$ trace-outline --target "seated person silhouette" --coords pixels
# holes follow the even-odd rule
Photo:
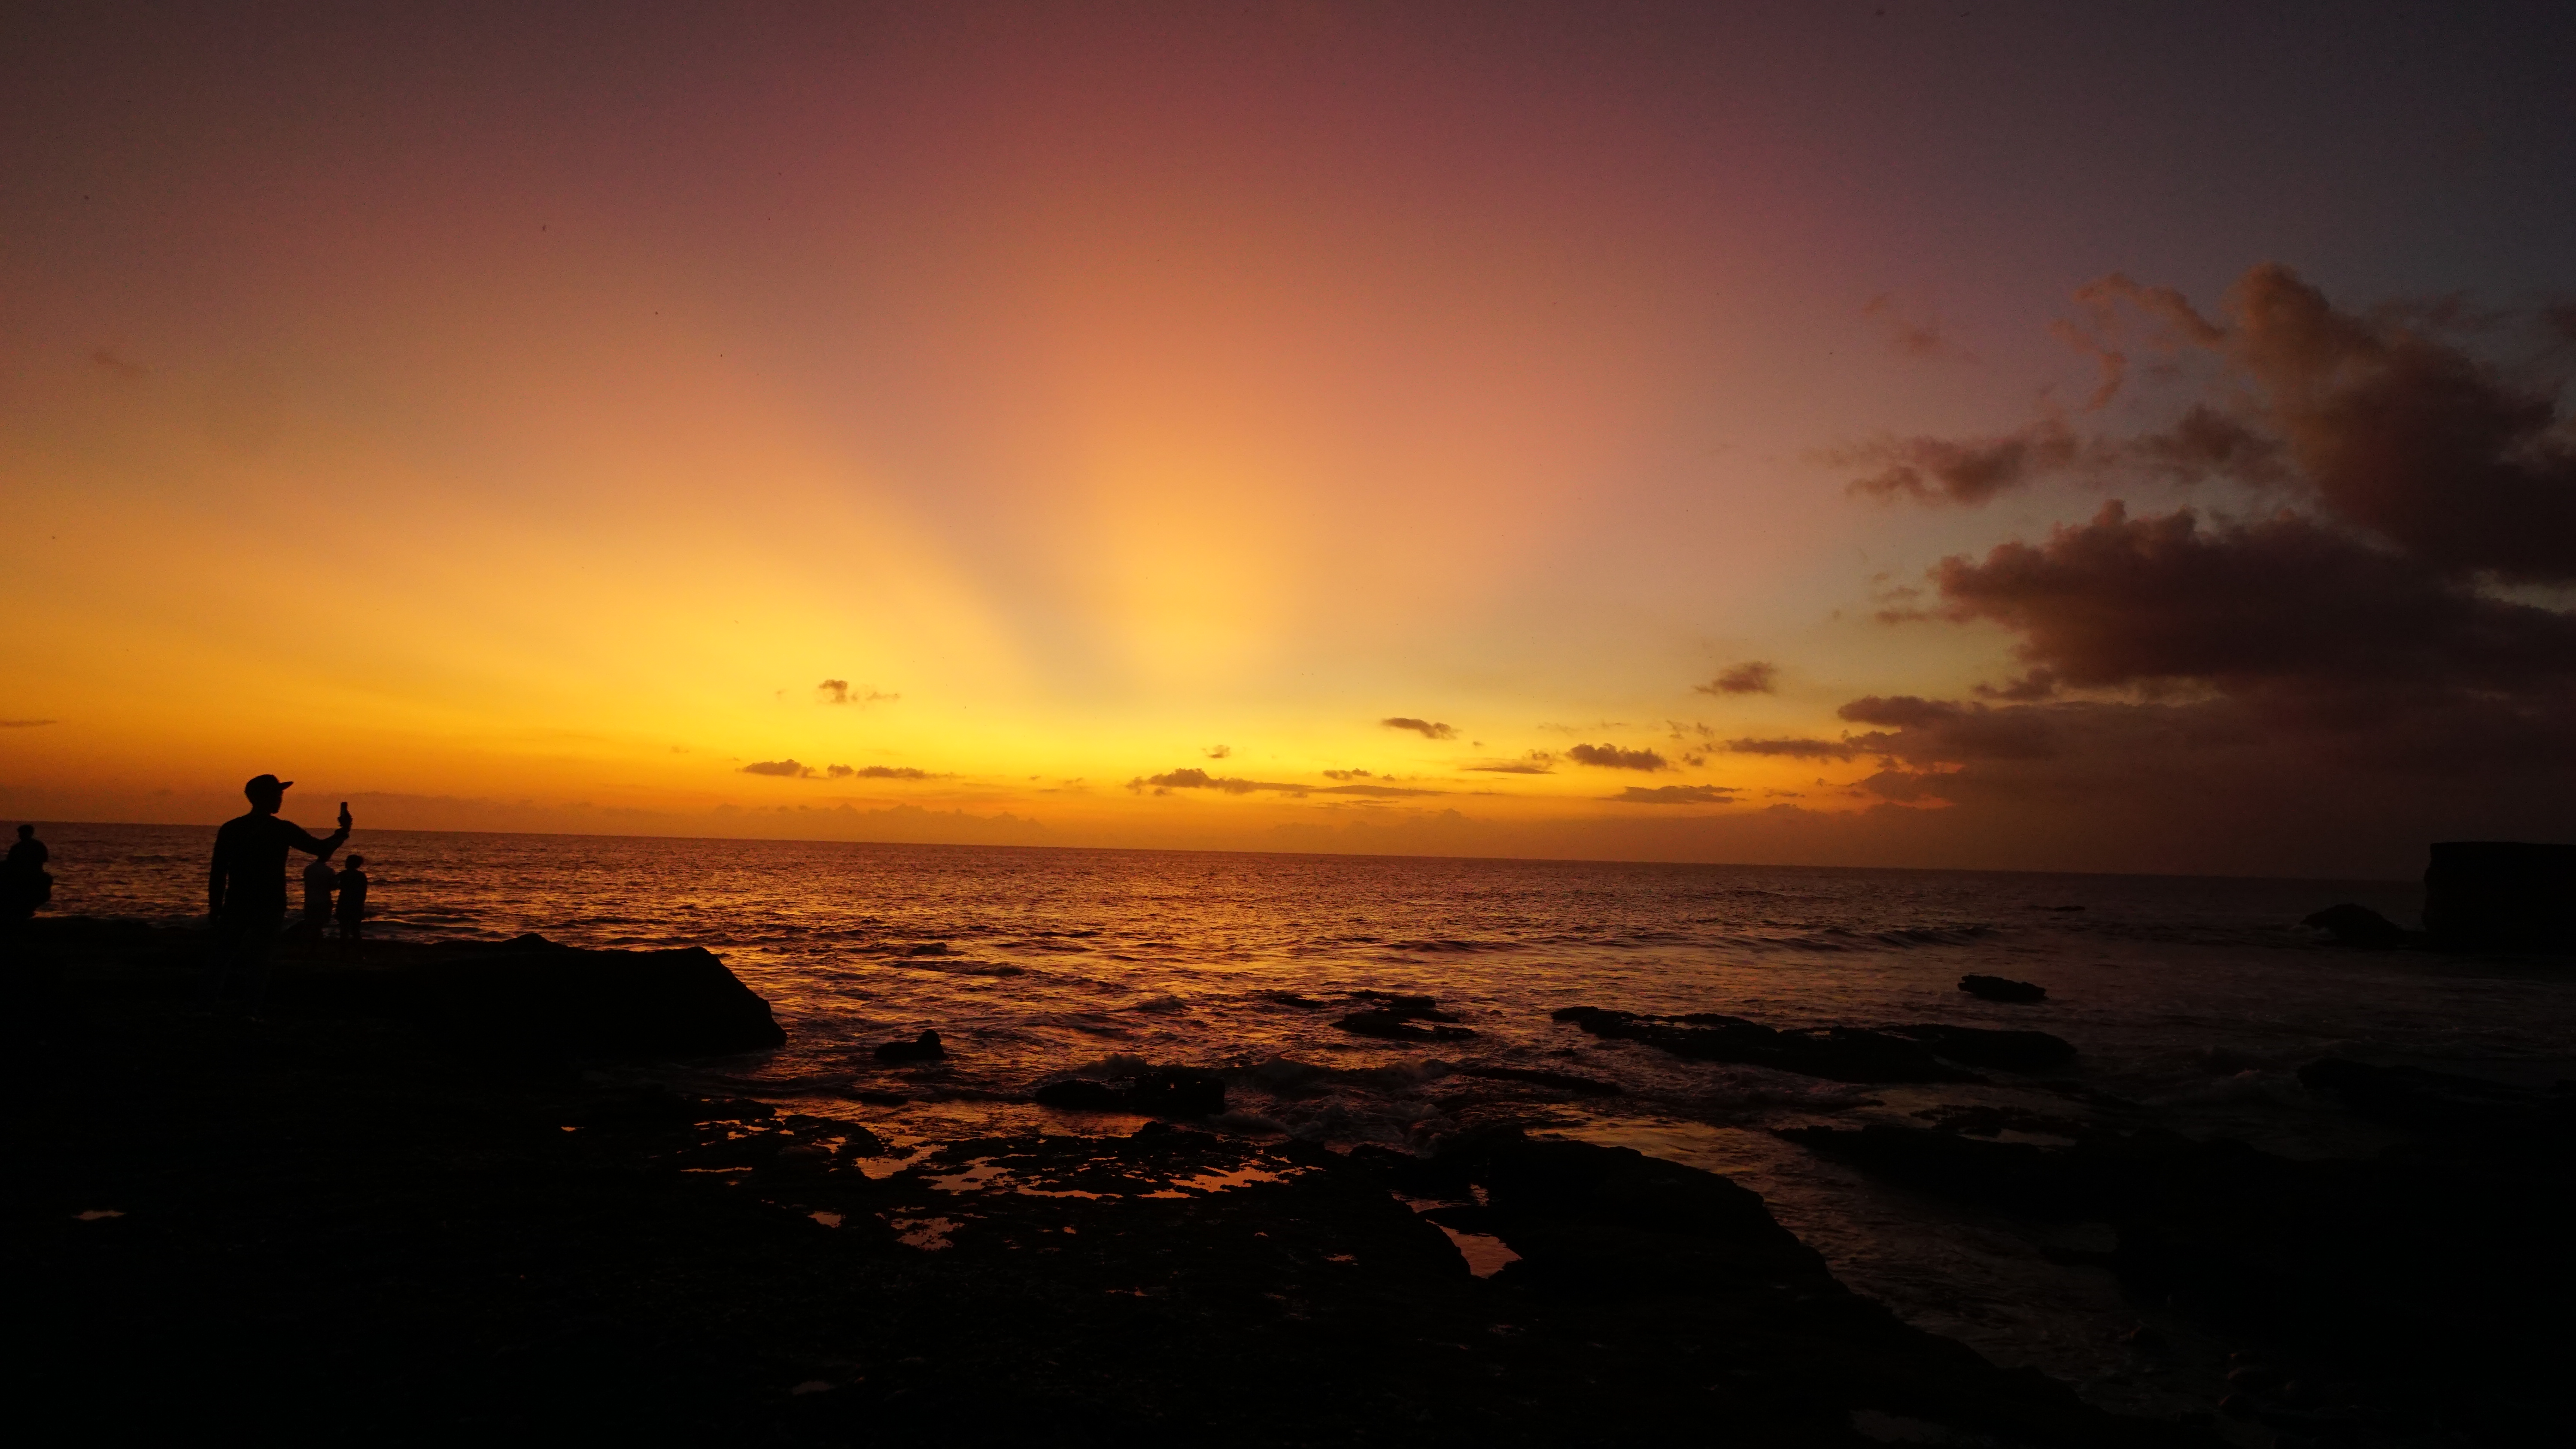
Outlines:
[[[17,840],[9,847],[4,865],[0,865],[0,918],[12,923],[27,919],[50,900],[52,879],[44,868],[49,859],[49,849],[35,835],[33,824],[20,824],[17,828]]]
[[[342,955],[353,958],[359,954],[369,881],[362,868],[365,858],[354,853],[347,858],[348,865],[337,876],[339,895],[337,908]]]
[[[353,822],[346,801],[341,804],[336,833],[320,839],[278,816],[289,783],[265,773],[248,781],[243,789],[252,809],[218,828],[209,877],[209,914],[216,938],[210,961],[210,992],[218,1001],[238,988],[255,1010],[265,995],[269,955],[283,924],[287,903],[283,869],[289,848],[326,858],[347,840]]]

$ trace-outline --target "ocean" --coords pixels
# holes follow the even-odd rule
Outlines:
[[[1027,1103],[1036,1084],[1148,1064],[1212,1069],[1228,1081],[1227,1131],[1424,1148],[1462,1127],[1503,1119],[1722,1171],[1753,1190],[1853,1288],[2007,1366],[2035,1365],[2111,1408],[2170,1414],[2207,1394],[2126,1350],[2120,1335],[2144,1322],[2173,1337],[2192,1330],[2124,1300],[2107,1270],[2082,1259],[2109,1246],[2104,1226],[2046,1229],[1881,1185],[1772,1136],[1775,1127],[1914,1120],[1945,1107],[1993,1105],[2078,1124],[2107,1099],[2150,1106],[2167,1126],[2298,1156],[2369,1154],[2385,1142],[2375,1129],[2301,1088],[2295,1068],[2330,1053],[2539,1085],[2576,1075],[2576,975],[2565,962],[2360,952],[2321,946],[2299,918],[2348,900],[2412,925],[2421,889],[2405,883],[1198,853],[364,831],[374,932],[385,937],[498,939],[529,931],[588,947],[706,946],[772,1003],[789,1039],[782,1050],[657,1073],[662,1079],[855,1120],[904,1147],[999,1131],[1127,1131],[1134,1122],[1056,1113]],[[2047,1030],[2079,1048],[2067,1067],[1971,1084],[1860,1087],[1756,1068],[1685,1061],[1550,1021],[1575,1004],[1649,1012],[1720,1012],[1776,1026],[1943,1024]],[[49,826],[58,912],[179,921],[201,911],[211,827]],[[1366,1040],[1333,1027],[1371,992],[1431,996],[1475,1036],[1436,1044]],[[1621,1090],[1585,1099],[1467,1072],[1499,1066],[1585,1077]],[[2044,1004],[1993,1005],[1956,989],[1968,971],[2043,984]],[[951,1054],[937,1066],[882,1066],[876,1044],[937,1029]]]

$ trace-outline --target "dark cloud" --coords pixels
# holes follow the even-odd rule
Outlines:
[[[1838,741],[1813,738],[1786,738],[1768,739],[1747,738],[1728,741],[1725,748],[1734,753],[1797,758],[1849,760],[1859,752],[1848,739]]]
[[[1128,781],[1129,790],[1140,792],[1150,788],[1158,795],[1176,790],[1210,790],[1236,795],[1260,792],[1274,792],[1293,796],[1338,795],[1368,798],[1403,798],[1447,793],[1435,789],[1376,784],[1343,784],[1321,787],[1289,782],[1276,782],[1211,775],[1200,768],[1190,767]],[[1343,779],[1366,772],[1327,772],[1328,777]]]
[[[1358,780],[1372,778],[1372,772],[1362,769],[1352,770],[1326,770],[1321,772],[1326,778],[1341,781]]]
[[[829,767],[827,773],[830,778],[888,779],[918,781],[937,777],[919,768],[876,765],[855,768],[846,765],[836,764]]]
[[[1778,669],[1776,665],[1763,661],[1748,661],[1730,667],[1708,683],[1694,686],[1695,691],[1714,695],[1767,694],[1775,692]]]
[[[783,778],[813,778],[816,772],[793,758],[783,760],[754,762],[740,767],[742,773]]]
[[[2203,353],[2219,363],[2169,427],[2129,436],[2080,436],[2054,415],[2000,438],[1888,440],[1832,455],[1838,463],[1879,465],[1851,486],[1859,493],[1973,504],[2051,473],[2078,472],[2195,483],[2214,478],[2285,494],[2433,569],[2535,583],[2576,581],[2576,418],[2561,406],[2565,377],[2491,359],[2477,349],[2483,337],[2555,330],[2549,309],[2471,317],[2458,306],[2383,307],[2365,314],[2343,310],[2289,268],[2267,263],[2249,270],[2227,293],[2220,322],[2203,317],[2180,294],[2113,276],[2076,294],[2089,319],[2061,331],[2103,362],[2103,403],[2126,377],[2131,319],[2146,323],[2144,344],[2164,353]]]
[[[1946,760],[2044,758],[2056,749],[2044,716],[2027,711],[1902,696],[1889,698],[1867,697],[1844,705],[1837,714],[1849,722],[1884,726],[1884,730],[1853,737],[1850,742],[1857,752]]]
[[[1605,798],[1614,802],[1656,805],[1720,804],[1732,803],[1731,797],[1736,793],[1733,788],[1713,785],[1669,785],[1658,787],[1626,787],[1620,794]]]
[[[1454,739],[1457,733],[1454,727],[1449,724],[1411,717],[1389,717],[1379,721],[1382,727],[1419,733],[1428,739],[1437,741]]]
[[[2059,681],[2054,670],[2034,667],[2019,678],[2008,680],[2001,686],[1981,684],[1976,686],[1975,692],[1984,697],[2015,702],[2031,702],[2050,698],[2057,693]]]
[[[865,705],[882,702],[894,702],[902,697],[898,694],[879,692],[871,686],[853,687],[849,681],[840,679],[825,679],[818,684],[817,691],[823,702],[832,705]]]
[[[1652,772],[1668,768],[1667,759],[1651,749],[1628,749],[1612,745],[1576,744],[1568,749],[1567,756],[1578,763],[1599,768],[1626,769]]]
[[[22,719],[0,719],[0,728],[18,729],[43,727],[60,723],[54,718],[24,718]]]
[[[1924,437],[1885,440],[1829,454],[1829,461],[1846,466],[1877,466],[1877,471],[1853,480],[1848,487],[1853,494],[1976,505],[2041,476],[2073,467],[2084,448],[2065,424],[2052,418],[2007,435],[1969,441]]]
[[[2406,688],[2461,688],[2512,691],[2540,674],[2560,675],[2576,666],[2576,618],[2482,593],[2433,564],[2367,544],[2301,515],[2283,514],[2252,523],[2206,526],[2190,511],[2133,519],[2116,500],[2085,525],[2059,527],[2041,544],[2006,542],[1979,560],[1951,557],[1931,571],[1948,620],[1996,622],[2022,636],[2018,654],[2057,684],[2098,687],[2176,680],[2209,681],[2229,690],[2294,681],[2331,684],[2403,681]]]
[[[1232,751],[1230,746],[1225,744],[1219,744],[1202,749],[1203,756],[1212,760],[1221,760],[1230,757]]]
[[[1159,793],[1184,789],[1203,789],[1238,795],[1261,791],[1273,791],[1296,794],[1306,793],[1308,787],[1291,783],[1269,782],[1210,775],[1202,769],[1194,767],[1179,769],[1149,777],[1140,777],[1129,782],[1128,788],[1139,791],[1150,785]]]
[[[1556,756],[1547,752],[1533,750],[1518,760],[1499,760],[1474,763],[1464,766],[1466,770],[1478,772],[1537,775],[1552,773]]]

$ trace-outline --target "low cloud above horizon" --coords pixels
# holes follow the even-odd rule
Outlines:
[[[877,765],[854,767],[843,764],[832,764],[820,770],[792,758],[755,762],[739,767],[738,773],[788,779],[880,779],[914,781],[941,778],[918,768]]]
[[[1661,805],[1730,804],[1737,791],[1730,787],[1711,785],[1667,785],[1658,787],[1628,786],[1616,795],[1605,798],[1620,803]]]
[[[902,696],[897,693],[880,692],[871,686],[853,687],[849,681],[840,679],[824,679],[817,687],[818,696],[827,704],[841,706],[898,702]]]
[[[1770,694],[1776,692],[1778,669],[1776,665],[1763,661],[1749,661],[1730,667],[1708,683],[1694,686],[1696,692],[1718,695]]]
[[[1386,728],[1417,733],[1430,740],[1444,741],[1456,738],[1458,733],[1452,725],[1411,717],[1388,717],[1378,722]]]
[[[1632,749],[1611,745],[1575,744],[1566,751],[1566,756],[1578,763],[1598,768],[1658,771],[1669,768],[1669,762],[1659,753],[1650,749]]]

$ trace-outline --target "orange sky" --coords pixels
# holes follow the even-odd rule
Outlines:
[[[2212,144],[2274,105],[2247,80],[2234,116],[2157,131],[2113,114],[2051,138],[2028,124],[2073,93],[2056,62],[2137,38],[2011,10],[1968,29],[1904,5],[1732,20],[1658,8],[1305,6],[785,11],[759,26],[564,9],[445,18],[14,22],[0,275],[0,453],[12,526],[0,544],[0,805],[31,818],[215,821],[257,770],[299,779],[291,816],[352,798],[365,825],[1062,843],[2192,869],[2188,849],[2087,847],[2006,817],[1931,830],[1942,803],[1872,793],[1878,762],[1735,754],[1728,739],[1849,734],[1836,709],[1857,695],[1954,695],[2011,673],[2013,635],[1993,626],[1892,630],[1875,611],[1940,558],[2091,513],[2096,499],[2031,494],[1973,516],[1856,500],[1836,451],[1891,434],[2009,429],[2041,398],[2080,399],[2096,364],[2049,336],[2076,286],[2118,267],[2215,294],[2246,265],[2287,249],[2341,283],[2407,289],[2538,278],[2548,247],[2485,256],[2342,226],[2394,204],[2357,179],[2275,202],[2262,183],[2335,144],[2322,129],[2222,158]],[[1748,660],[1774,665],[1768,689],[1702,688]],[[2169,191],[2186,163],[2204,194],[2177,210]]]

